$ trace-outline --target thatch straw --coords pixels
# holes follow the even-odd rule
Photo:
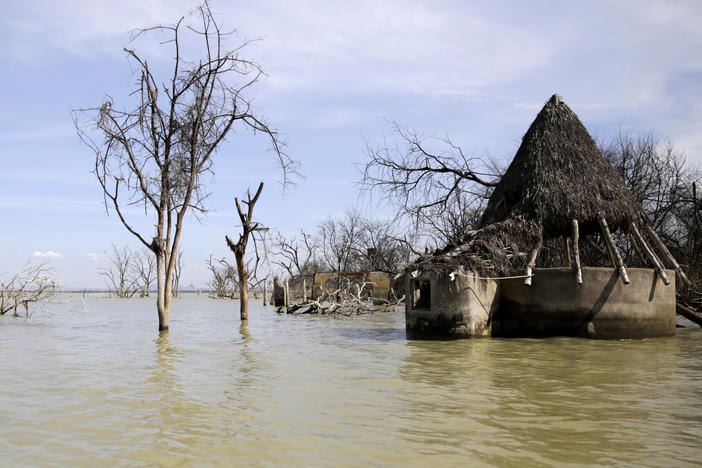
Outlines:
[[[459,268],[476,272],[486,276],[507,276],[521,271],[522,275],[527,262],[527,254],[540,239],[542,229],[534,221],[510,219],[467,233],[459,244],[451,244],[419,259],[411,265],[407,267],[406,271],[420,270],[449,273]]]
[[[615,170],[598,149],[593,139],[576,115],[557,95],[553,95],[545,105],[527,131],[513,161],[495,189],[481,220],[481,227],[508,219],[531,219],[544,227],[544,237],[549,238],[570,234],[572,219],[578,219],[582,236],[599,230],[598,216],[604,216],[613,230],[625,228],[633,221],[639,218],[641,211],[631,193]]]

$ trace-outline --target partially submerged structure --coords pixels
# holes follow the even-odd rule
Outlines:
[[[465,337],[487,335],[533,336],[556,335],[573,335],[603,338],[631,338],[673,334],[675,329],[675,275],[666,265],[675,270],[680,280],[688,282],[683,271],[652,228],[645,214],[612,166],[604,157],[579,119],[558,95],[553,95],[545,105],[527,131],[513,161],[494,190],[480,223],[480,229],[467,233],[463,240],[422,258],[409,267],[406,282],[406,326],[409,337],[436,336]],[[624,266],[621,245],[637,253],[640,269]],[[584,266],[580,259],[584,249],[590,259],[599,252],[611,266],[594,265]]]

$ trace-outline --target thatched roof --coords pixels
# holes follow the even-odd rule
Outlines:
[[[597,216],[603,214],[612,230],[627,226],[630,221],[638,219],[640,210],[633,196],[615,170],[602,154],[594,141],[575,113],[566,105],[558,95],[553,95],[539,113],[524,136],[514,159],[492,194],[480,223],[482,227],[508,219],[528,219],[542,225],[544,237],[553,237],[570,234],[572,220],[577,218],[583,234],[599,230]]]

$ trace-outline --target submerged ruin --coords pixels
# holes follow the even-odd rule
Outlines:
[[[655,232],[644,212],[576,115],[557,94],[547,101],[527,131],[512,162],[492,194],[477,230],[466,233],[462,240],[419,259],[406,270],[406,327],[408,337],[537,336],[569,335],[596,338],[639,338],[673,334],[675,330],[675,279],[687,283],[687,277]],[[624,265],[621,246],[636,254],[630,265]],[[585,265],[582,257],[590,258],[593,264]]]

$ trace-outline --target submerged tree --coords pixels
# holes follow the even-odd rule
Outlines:
[[[55,295],[58,290],[58,284],[55,278],[53,269],[45,264],[36,264],[27,263],[19,272],[9,277],[0,276],[0,316],[5,315],[11,312],[14,317],[19,316],[18,307],[24,307],[25,315],[29,316],[29,305],[48,300]]]
[[[210,279],[207,285],[212,292],[215,298],[233,298],[236,278],[234,267],[229,264],[225,259],[215,260],[211,254],[206,261],[206,265],[211,274]]]
[[[135,269],[134,259],[136,255],[129,247],[118,248],[116,244],[112,244],[111,251],[105,252],[110,264],[108,267],[101,268],[99,272],[104,278],[106,284],[109,290],[114,291],[119,298],[125,298],[133,296],[136,291],[139,277],[136,273]]]
[[[205,213],[206,192],[203,177],[213,173],[213,155],[237,123],[267,136],[283,172],[284,184],[295,169],[295,163],[283,152],[276,133],[261,117],[254,113],[251,103],[244,94],[264,74],[259,65],[240,56],[248,41],[230,49],[224,44],[229,35],[216,21],[206,1],[195,11],[192,23],[182,18],[172,26],[161,25],[138,31],[136,37],[149,33],[161,35],[160,43],[169,48],[173,58],[171,68],[164,77],[158,71],[160,67],[151,67],[143,55],[129,49],[124,49],[137,75],[133,107],[121,108],[109,96],[100,107],[78,111],[95,117],[91,125],[80,125],[76,117],[76,127],[81,140],[91,148],[95,155],[95,174],[104,193],[104,202],[107,210],[113,209],[126,229],[154,254],[156,259],[158,330],[168,331],[174,272],[176,268],[184,218],[189,210],[197,214]],[[154,219],[155,233],[141,233],[126,207],[139,206]],[[102,140],[95,140],[90,133],[95,128]],[[197,51],[193,57],[184,56],[186,50]]]
[[[240,309],[240,319],[243,321],[248,320],[248,293],[249,271],[245,262],[245,256],[249,238],[253,239],[256,255],[256,259],[254,269],[254,277],[260,259],[256,242],[256,234],[268,230],[259,223],[252,221],[254,207],[263,189],[264,184],[262,181],[252,199],[250,191],[247,192],[247,200],[243,201],[246,206],[246,211],[243,210],[238,197],[235,198],[235,203],[241,223],[242,229],[236,244],[226,235],[225,238],[227,245],[231,249],[235,256],[238,274]]]

